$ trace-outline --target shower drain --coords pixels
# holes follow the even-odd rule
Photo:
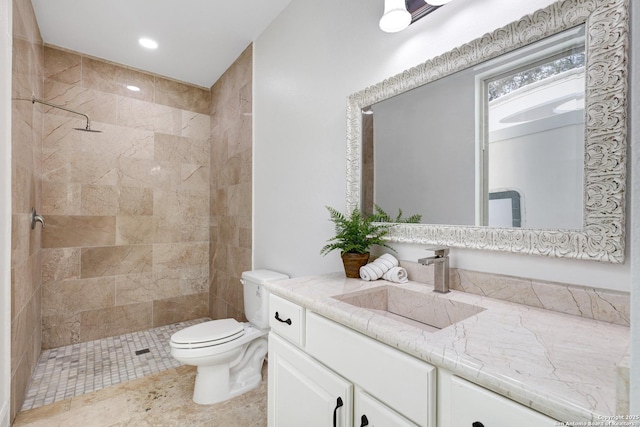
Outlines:
[[[138,356],[143,354],[151,352],[149,348],[144,348],[146,349],[136,350],[135,353]]]

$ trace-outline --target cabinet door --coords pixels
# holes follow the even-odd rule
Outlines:
[[[417,427],[417,425],[409,421],[385,405],[358,388],[355,389],[354,424],[355,427]]]
[[[268,427],[325,427],[329,426],[342,427],[352,427],[353,414],[352,406],[353,385],[348,382],[288,343],[272,332],[269,336],[268,378]]]
[[[456,377],[451,378],[451,411],[452,427],[550,427],[559,425],[556,421],[531,409],[497,394],[471,383]]]

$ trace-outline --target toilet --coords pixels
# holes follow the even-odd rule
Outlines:
[[[193,401],[199,404],[212,404],[224,401],[253,389],[261,383],[263,362],[267,353],[267,336],[269,329],[268,302],[269,293],[263,286],[266,281],[287,279],[287,275],[267,270],[243,271],[240,281],[243,287],[245,314],[249,322],[242,323],[231,318],[209,321],[188,327],[173,334],[170,340],[171,355],[181,363],[198,367],[194,390]]]

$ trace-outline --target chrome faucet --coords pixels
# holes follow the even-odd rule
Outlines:
[[[434,251],[434,256],[419,259],[417,263],[424,265],[434,265],[434,292],[443,293],[449,293],[449,248],[437,247],[439,248],[427,248]]]

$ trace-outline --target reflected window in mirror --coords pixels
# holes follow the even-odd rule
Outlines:
[[[480,74],[482,96],[479,120],[485,119],[478,132],[482,134],[482,145],[480,170],[484,172],[480,197],[480,225],[507,227],[502,221],[491,218],[490,199],[483,196],[501,192],[507,188],[516,190],[520,198],[527,201],[527,209],[521,212],[520,227],[540,229],[570,229],[579,230],[583,228],[584,103],[585,99],[585,52],[583,26],[550,38],[532,46],[529,52],[520,58],[511,58],[507,66],[487,64],[488,70]]]

